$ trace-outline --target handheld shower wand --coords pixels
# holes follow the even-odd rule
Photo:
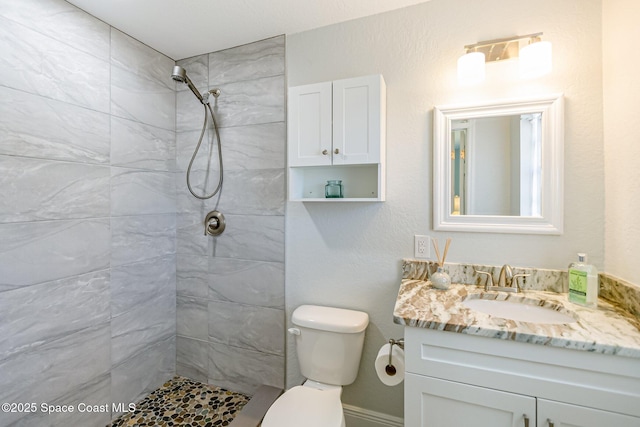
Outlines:
[[[209,102],[210,94],[217,98],[220,96],[221,91],[216,88],[207,91],[201,95],[187,75],[186,71],[183,67],[176,65],[173,69],[171,76],[174,81],[186,84],[204,107],[204,121],[201,133],[187,169],[186,176],[186,181],[188,189],[193,196],[201,200],[212,198],[221,190],[223,181],[223,161],[222,157],[220,136],[215,116]],[[207,117],[207,109],[210,115],[217,140],[219,164],[219,179],[217,187],[211,194],[205,195],[199,195],[194,192],[191,186],[190,178],[192,166],[202,143],[207,127],[208,118]],[[216,235],[221,233],[224,229],[224,218],[223,216],[221,222],[217,222],[215,227],[205,229],[206,234]],[[204,226],[208,227],[209,218],[208,216]]]
[[[189,88],[199,100],[201,103],[206,104],[202,96],[198,91],[188,76],[187,77],[186,71],[183,67],[176,65],[173,69],[172,75],[171,76],[174,81],[187,84]]]

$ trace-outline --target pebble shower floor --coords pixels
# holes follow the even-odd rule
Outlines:
[[[182,427],[186,426],[201,427],[228,426],[245,404],[249,401],[249,397],[242,394],[231,392],[221,388],[204,384],[185,378],[177,376],[136,404],[136,411],[123,415],[112,422],[111,427],[137,426],[169,426]]]

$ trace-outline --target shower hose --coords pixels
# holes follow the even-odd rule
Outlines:
[[[203,103],[204,111],[204,121],[201,133],[196,147],[189,163],[186,176],[187,187],[192,195],[197,198],[203,200],[211,198],[219,192],[223,183],[223,161],[222,157],[220,136],[215,116],[211,108],[210,104],[208,102]],[[207,113],[207,108],[209,112],[213,123],[213,126],[217,140],[219,164],[219,180],[216,189],[209,195],[199,196],[193,190],[190,181],[191,168],[202,143],[206,129],[208,120]]]

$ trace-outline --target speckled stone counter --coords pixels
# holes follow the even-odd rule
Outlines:
[[[403,325],[508,340],[629,357],[640,358],[640,324],[637,317],[600,297],[597,308],[587,308],[568,302],[566,294],[541,290],[527,289],[519,293],[485,291],[483,286],[454,284],[446,291],[434,289],[425,277],[418,278],[406,278],[402,280],[393,314],[395,323]],[[461,303],[465,300],[474,298],[508,300],[526,304],[541,305],[569,315],[575,318],[576,322],[564,324],[545,324],[522,322],[500,318],[467,308]],[[405,264],[405,274],[408,269]]]

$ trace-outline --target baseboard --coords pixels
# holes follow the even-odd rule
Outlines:
[[[346,426],[349,427],[404,427],[404,419],[397,417],[346,404],[343,404]]]

